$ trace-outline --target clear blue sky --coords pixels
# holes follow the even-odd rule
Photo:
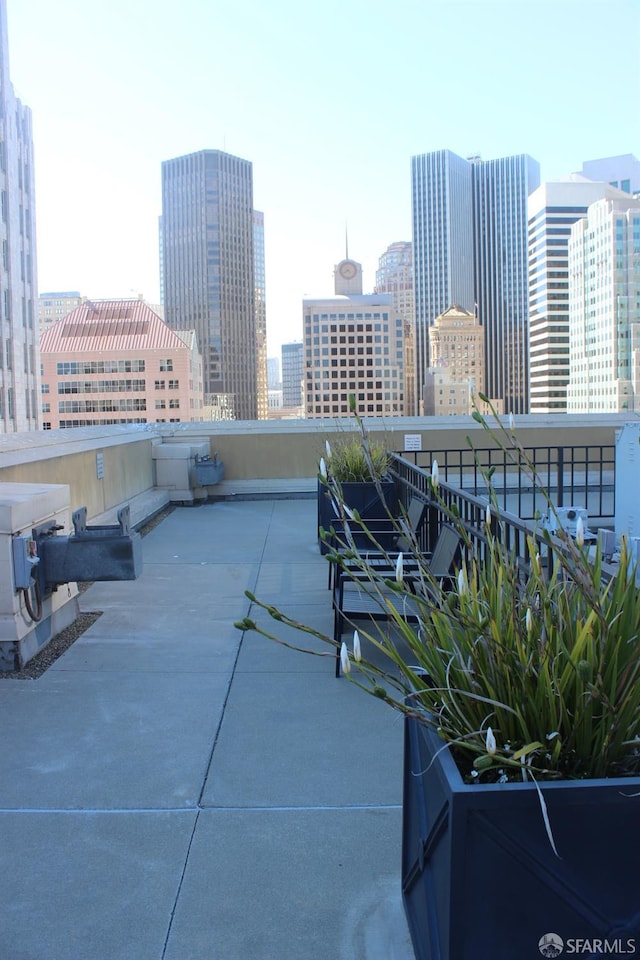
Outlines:
[[[11,74],[16,93],[33,109],[35,132],[39,290],[75,290],[97,298],[141,293],[152,303],[159,299],[157,220],[160,210],[160,167],[162,160],[202,149],[221,149],[253,161],[255,206],[265,214],[269,355],[274,355],[283,341],[301,339],[301,298],[333,291],[333,267],[344,255],[345,220],[348,224],[349,254],[363,263],[365,293],[373,287],[378,257],[394,240],[411,239],[410,157],[442,148],[487,159],[526,151],[540,162],[543,181],[578,170],[585,159],[640,151],[639,0],[481,0],[341,0],[269,0],[114,0],[100,5],[81,0],[7,0]]]

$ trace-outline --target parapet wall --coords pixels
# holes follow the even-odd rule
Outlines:
[[[71,510],[87,505],[89,520],[154,488],[157,482],[152,451],[155,443],[207,443],[212,456],[216,451],[225,464],[225,481],[208,491],[213,495],[299,493],[314,491],[319,459],[324,453],[325,440],[356,427],[351,420],[295,420],[287,421],[261,421],[128,425],[0,435],[0,482],[69,484]],[[389,450],[404,451],[408,442],[423,449],[452,450],[467,447],[467,436],[478,448],[491,445],[485,430],[470,417],[425,418],[369,419],[364,421],[371,436],[384,441]],[[566,446],[615,444],[616,431],[631,418],[627,415],[519,416],[514,419],[518,436],[526,446]]]

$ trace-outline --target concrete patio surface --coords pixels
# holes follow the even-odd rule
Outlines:
[[[262,610],[252,610],[244,589],[325,632],[333,631],[326,562],[317,548],[315,499],[225,501],[176,509],[143,539],[144,570],[137,582],[95,583],[80,597],[83,611],[103,611],[91,628],[38,680],[0,680],[3,737],[0,743],[0,868],[3,914],[0,924],[0,960],[414,960],[400,895],[402,722],[390,709],[333,674],[333,658],[304,656],[254,634],[242,635],[232,624],[248,614],[279,629]]]

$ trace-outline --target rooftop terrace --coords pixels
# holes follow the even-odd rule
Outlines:
[[[90,522],[112,518],[118,505],[131,501],[134,524],[185,493],[174,483],[158,484],[158,450],[202,442],[225,461],[226,481],[208,492],[221,499],[176,508],[143,540],[144,572],[136,582],[94,583],[79,599],[81,610],[103,612],[90,628],[38,681],[0,679],[4,736],[0,745],[1,865],[5,888],[0,957],[10,960],[298,960],[413,960],[400,894],[402,723],[389,709],[334,674],[332,654],[307,658],[254,634],[242,635],[232,623],[252,613],[244,589],[331,635],[333,620],[326,565],[316,543],[315,464],[333,424],[195,424],[174,429],[117,427],[0,437],[0,481],[69,484],[71,509],[87,503]],[[612,444],[626,417],[572,418],[516,418],[519,434],[531,445]],[[405,437],[419,435],[425,450],[462,449],[476,427],[464,417],[457,425],[444,421],[406,420],[380,431],[390,449],[403,450]]]
[[[208,503],[194,508],[177,508],[143,539],[144,574],[134,582],[94,584],[80,597],[83,611],[103,610],[101,618],[38,680],[0,680],[4,734],[0,748],[1,873],[5,879],[4,914],[0,930],[0,957],[45,960],[322,960],[413,958],[401,904],[400,879],[402,724],[392,712],[344,680],[334,679],[332,657],[305,657],[256,635],[242,635],[232,624],[250,612],[245,589],[330,633],[332,614],[324,561],[316,545],[316,504],[310,499]]]

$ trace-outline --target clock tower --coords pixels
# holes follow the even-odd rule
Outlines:
[[[334,289],[336,295],[362,295],[362,265],[353,260],[347,258],[338,263],[334,269]]]

